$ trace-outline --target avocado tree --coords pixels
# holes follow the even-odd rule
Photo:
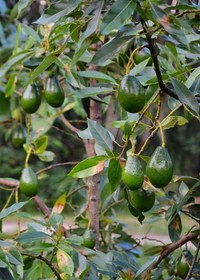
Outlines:
[[[0,213],[1,224],[0,279],[157,279],[199,279],[200,266],[199,261],[200,240],[199,235],[200,208],[198,202],[200,181],[197,174],[176,174],[176,158],[171,156],[170,135],[178,125],[187,127],[192,122],[199,122],[200,80],[200,46],[199,23],[200,7],[198,1],[120,0],[113,1],[101,0],[92,1],[78,0],[40,1],[27,0],[11,1],[0,0],[0,7],[0,62],[0,92],[1,104],[0,108],[1,126],[15,148],[24,154],[24,160],[21,164],[19,178],[0,178],[1,193],[6,195],[6,201]],[[166,221],[171,244],[155,243],[143,251],[140,242],[127,233],[122,222],[118,218],[119,208],[125,215],[128,211],[139,226],[144,222]],[[67,170],[62,178],[63,192],[52,205],[48,205],[44,181],[50,170],[55,170],[64,165]],[[62,162],[56,162],[56,147],[52,145],[49,151],[52,137],[56,138],[60,133],[69,137],[74,150],[81,145],[81,153],[76,160],[67,158]],[[15,215],[18,221],[18,231],[10,235],[4,229],[4,220],[11,214]],[[74,216],[74,225],[71,229],[66,228],[64,210],[68,205]],[[31,220],[26,231],[20,227],[20,218],[27,218]],[[32,216],[29,206],[32,202],[40,212],[39,217]],[[191,224],[186,233],[181,228],[184,215]],[[50,175],[49,182],[53,194],[56,190]],[[73,195],[79,195],[80,201],[73,202]],[[39,168],[39,162],[45,162],[43,168]],[[52,127],[57,129],[53,136]],[[174,153],[179,153],[179,146]]]

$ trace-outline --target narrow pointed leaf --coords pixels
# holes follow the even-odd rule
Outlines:
[[[2,211],[1,213],[0,211],[0,219],[2,219],[15,212],[21,208],[29,202],[27,201],[23,202],[16,203]]]
[[[43,232],[32,231],[34,232],[27,232],[23,233],[17,238],[15,239],[19,242],[22,243],[31,242],[43,239],[49,238],[51,236]]]
[[[78,76],[92,79],[101,80],[109,82],[116,84],[116,81],[111,77],[106,74],[102,73],[103,72],[93,71],[80,71],[76,73],[78,74]]]
[[[181,219],[178,213],[170,222],[168,228],[170,239],[171,239],[173,243],[174,242],[178,241],[180,238],[180,237],[182,230],[182,226]]]
[[[192,93],[183,83],[176,79],[172,77],[170,77],[170,79],[174,88],[175,91],[181,103],[185,104],[188,107],[197,115],[199,115],[199,106],[197,101]]]
[[[108,93],[112,91],[112,88],[100,87],[87,87],[83,88],[79,90],[73,92],[75,96],[75,97],[80,98],[84,98],[91,97],[95,96],[99,94],[104,94]]]
[[[118,186],[120,182],[122,173],[122,168],[118,159],[111,159],[109,164],[108,171],[108,176],[109,182],[112,187],[112,191],[114,192]]]
[[[126,20],[130,17],[136,7],[136,1],[134,0],[118,0],[112,5],[109,11],[108,11],[103,19],[101,27],[101,34],[105,35],[110,33],[113,29],[117,29],[123,25]]]

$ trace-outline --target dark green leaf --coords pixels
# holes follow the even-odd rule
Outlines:
[[[27,201],[23,202],[16,203],[0,212],[0,219],[2,219],[15,212],[21,208],[26,204],[29,202]]]
[[[20,234],[20,236],[16,238],[17,241],[21,243],[32,242],[36,241],[40,241],[42,239],[50,238],[50,235],[46,234],[47,233],[34,231],[32,232],[28,232]]]
[[[18,3],[18,16],[19,16],[26,11],[26,9],[35,1],[33,0],[19,0]]]
[[[170,221],[168,226],[168,230],[170,238],[172,241],[173,242],[179,241],[182,230],[182,226],[181,219],[179,214],[177,214],[177,215],[173,217]]]
[[[107,151],[108,151],[112,152],[113,148],[113,143],[110,132],[98,123],[92,120],[88,119],[88,127],[90,132],[92,136],[99,145]]]
[[[143,265],[142,266],[137,272],[135,276],[136,277],[138,277],[151,267],[154,262],[156,262],[159,256],[155,256],[157,257],[153,258],[149,261],[148,261]]]
[[[200,219],[200,204],[192,204],[191,206],[190,204],[187,208],[190,214],[191,215],[196,218]]]
[[[93,71],[80,71],[76,73],[78,74],[78,76],[87,78],[92,79],[101,80],[113,83],[114,84],[116,84],[116,81],[111,77],[106,74],[102,73],[103,72]]]
[[[117,54],[123,51],[126,47],[128,43],[132,40],[133,40],[133,35],[121,36],[120,34],[115,37],[115,38],[111,40],[100,48],[94,56],[91,62],[91,63],[99,65],[101,65],[108,60],[111,59]]]
[[[79,90],[74,91],[73,94],[78,98],[84,98],[96,96],[98,94],[105,94],[111,92],[112,92],[112,88],[100,87],[87,87],[83,88]]]
[[[45,11],[41,16],[36,22],[38,24],[43,24],[54,23],[60,19],[61,17],[69,15],[70,13],[74,11],[79,4],[80,2],[80,0],[73,0],[75,1],[67,0],[63,0],[61,1],[57,1],[55,2],[47,9]]]
[[[6,254],[8,258],[10,263],[16,265],[23,265],[23,261],[22,257],[20,253],[17,249],[13,248],[9,250]]]
[[[187,106],[194,112],[195,112],[197,116],[199,113],[199,106],[197,101],[192,93],[183,83],[176,79],[172,77],[170,77],[170,79],[174,88],[175,91],[180,101],[181,102]]]
[[[102,21],[101,30],[101,34],[105,35],[110,33],[113,29],[117,29],[123,25],[125,21],[129,18],[134,11],[136,7],[136,1],[134,0],[119,0],[115,2],[114,3],[106,14]]]
[[[167,15],[163,9],[162,9],[157,5],[153,3],[149,2],[149,3],[152,13],[154,21],[162,22],[162,21],[166,16],[167,18]]]
[[[23,24],[21,24],[22,32],[29,36],[32,36],[30,37],[35,38],[33,39],[39,43],[42,43],[42,41],[40,37],[36,31],[34,29],[27,25]]]
[[[29,80],[26,84],[27,85],[29,84],[36,78],[40,75],[41,75],[41,73],[49,67],[56,61],[57,57],[55,55],[51,54],[50,54],[48,55],[44,58],[44,59],[39,65],[39,66],[35,68],[31,75],[30,79]]]
[[[11,274],[7,268],[4,268],[0,267],[0,279],[3,280],[14,280],[13,276]]]
[[[93,156],[95,157],[88,158],[80,162],[72,169],[68,175],[69,176],[71,176],[75,178],[86,178],[90,176],[92,176],[100,172],[104,169],[104,164],[107,159],[108,161],[108,157],[104,156]]]
[[[118,186],[120,182],[122,173],[122,168],[119,160],[117,159],[111,159],[109,163],[108,172],[108,178],[110,183],[112,187],[112,191],[114,192]]]

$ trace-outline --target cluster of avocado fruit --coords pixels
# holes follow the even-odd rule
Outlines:
[[[150,189],[147,190],[143,188],[144,176],[144,172],[140,160],[137,155],[130,154],[127,158],[125,165],[122,172],[122,179],[128,191],[129,195],[129,201],[135,209],[141,212],[146,212],[150,210],[153,206],[155,202],[155,193]],[[150,158],[147,164],[146,169],[146,175],[152,185],[156,188],[163,188],[168,185],[172,178],[173,174],[173,165],[169,154],[167,148],[158,146]],[[131,75],[127,75],[123,77],[118,93],[118,100],[122,108],[126,111],[132,113],[136,113],[140,112],[143,108],[145,104],[145,90],[137,78]]]
[[[48,77],[45,88],[44,93],[44,97],[46,101],[50,106],[55,108],[59,107],[63,104],[65,96],[64,97],[64,92],[56,75],[52,75]],[[31,114],[36,112],[40,106],[42,98],[42,97],[37,85],[35,83],[33,84],[28,85],[21,98],[21,105],[23,109],[26,113]]]

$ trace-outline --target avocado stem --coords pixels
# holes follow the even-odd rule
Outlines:
[[[164,149],[165,145],[165,141],[163,128],[159,120],[156,122],[158,122],[161,136],[162,142],[162,146]]]
[[[135,53],[141,49],[141,47],[136,47],[138,48],[134,49],[129,58],[129,60],[127,64],[125,74],[127,75],[129,73],[130,69],[132,66],[133,65],[135,65],[134,58]]]

